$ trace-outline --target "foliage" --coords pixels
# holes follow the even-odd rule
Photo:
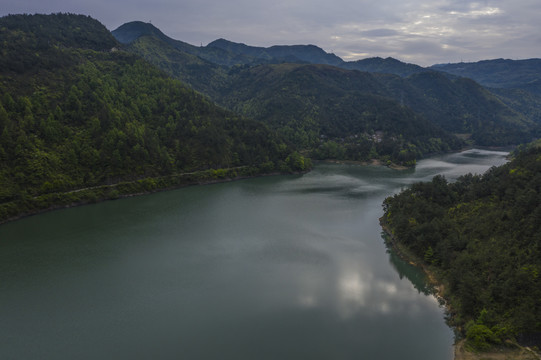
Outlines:
[[[229,81],[219,89],[218,102],[235,111],[266,123],[299,149],[311,149],[314,157],[319,159],[334,158],[365,161],[374,158],[389,159],[398,163],[412,165],[416,159],[426,154],[447,151],[461,147],[459,140],[419,116],[408,108],[385,96],[385,90],[371,74],[344,70],[326,65],[278,64],[238,69],[231,71]]]
[[[340,66],[346,69],[375,73],[394,74],[403,77],[407,77],[411,75],[429,70],[414,64],[405,63],[390,57],[384,59],[380,57],[373,57],[344,63]]]
[[[541,94],[541,59],[514,60],[506,59],[496,59],[492,60],[486,60],[472,63],[439,64],[432,67],[434,70],[443,71],[452,74],[473,79],[484,86],[495,88],[509,88],[522,89],[537,94]]]
[[[405,79],[397,76],[376,74],[377,78],[393,96],[418,113],[423,114],[426,118],[444,129],[453,133],[468,134],[473,142],[478,145],[493,146],[515,145],[533,140],[539,132],[539,122],[535,122],[536,118],[531,116],[540,105],[533,99],[524,99],[523,103],[518,106],[512,106],[508,105],[495,95],[472,80],[463,78],[451,79],[440,73],[429,71],[415,74]]]
[[[118,44],[100,23],[87,17],[64,14],[46,16],[9,16],[0,18],[0,42],[9,44],[9,48],[2,48],[2,66],[0,70],[0,203],[2,210],[0,220],[34,208],[50,207],[62,199],[79,201],[77,191],[92,188],[98,198],[110,196],[95,190],[103,186],[178,174],[203,173],[207,170],[250,168],[252,174],[277,171],[297,171],[297,167],[290,168],[286,160],[293,151],[263,124],[240,117],[211,103],[205,98],[136,56],[122,51],[111,51],[111,45]],[[206,179],[220,178],[222,172],[205,174]],[[44,33],[48,41],[41,41]]]
[[[335,55],[327,53],[322,49],[314,45],[277,45],[265,48],[236,43],[223,39],[218,39],[208,44],[206,49],[212,49],[216,48],[224,50],[235,55],[236,58],[252,59],[250,63],[251,65],[266,63],[301,63],[324,64],[339,66],[344,63],[342,59]],[[248,65],[248,62],[243,63]]]
[[[492,169],[482,176],[466,175],[449,184],[443,176],[436,176],[431,182],[415,184],[400,193],[385,200],[383,221],[390,227],[395,238],[440,271],[448,291],[446,295],[457,326],[461,327],[473,320],[476,326],[466,328],[466,335],[478,346],[515,334],[540,332],[541,325],[541,147],[532,146],[517,154],[513,160],[505,165]]]
[[[210,96],[215,95],[214,89],[216,85],[224,82],[227,75],[227,70],[223,67],[205,60],[199,57],[180,50],[175,47],[169,45],[166,41],[149,36],[141,36],[126,47],[129,51],[139,55],[166,72],[173,77],[178,79],[191,87],[195,90],[206,94]]]
[[[159,40],[161,42],[168,45],[170,48],[185,54],[184,56],[189,55],[197,57],[205,61],[222,66],[233,66],[239,64],[245,64],[258,63],[253,57],[231,52],[218,47],[208,46],[196,46],[177,40],[171,38],[164,34],[158,29],[151,24],[138,21],[134,21],[122,25],[118,28],[112,31],[113,36],[120,42],[127,45],[131,44],[142,37],[148,37]]]
[[[233,110],[267,122],[300,148],[316,150],[313,156],[324,156],[326,149],[315,149],[320,146],[318,136],[331,137],[323,127],[336,128],[337,121],[354,122],[359,118],[359,107],[355,104],[374,100],[374,96],[387,98],[386,107],[407,107],[419,117],[451,133],[458,133],[477,145],[488,146],[514,145],[530,141],[540,134],[539,100],[534,96],[521,96],[517,94],[494,94],[471,80],[458,78],[393,59],[374,58],[347,62],[312,45],[255,47],[219,39],[205,46],[197,47],[169,38],[149,23],[131,22],[112,32],[118,38],[130,44],[128,48],[169,73],[208,95],[215,101]],[[366,158],[368,145],[346,140],[347,136],[361,136],[358,132],[341,125],[349,134],[330,139],[341,148],[339,154],[346,154],[342,159],[360,160]],[[398,153],[407,149],[412,144],[418,148],[414,158],[426,153],[427,138],[404,137],[405,143],[395,144],[392,152],[380,153],[376,148],[371,152],[381,158],[388,157],[405,164],[414,160],[398,160]],[[307,63],[334,65],[317,67],[317,75]],[[435,136],[448,145],[451,140]],[[357,70],[371,72],[375,74],[360,74]],[[257,66],[262,64],[278,64],[278,66]],[[428,152],[441,151],[433,146]],[[318,96],[320,92],[329,92],[324,96]],[[227,74],[222,66],[230,68]],[[356,71],[340,71],[340,68]],[[395,132],[403,133],[401,127]],[[314,75],[320,77],[315,82]]]

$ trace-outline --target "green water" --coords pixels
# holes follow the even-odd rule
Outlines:
[[[385,251],[378,220],[382,213],[382,200],[406,185],[442,173],[450,180],[466,172],[483,172],[491,166],[505,162],[505,153],[475,150],[421,161],[415,170],[397,171],[382,167],[343,165],[319,165],[310,173],[300,176],[279,176],[188,188],[47,213],[0,226],[0,359],[377,359],[452,360],[453,333],[444,323],[444,311],[433,297],[425,294],[422,274]]]

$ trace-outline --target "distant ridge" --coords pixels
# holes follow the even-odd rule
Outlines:
[[[436,64],[426,68],[415,64],[406,63],[391,57],[384,58],[374,57],[353,61],[345,61],[333,53],[328,53],[316,45],[277,45],[269,47],[252,46],[227,40],[222,38],[216,40],[203,47],[191,45],[181,41],[170,38],[153,25],[139,21],[134,21],[125,24],[111,32],[117,40],[124,44],[130,44],[144,36],[154,36],[182,51],[189,53],[216,64],[230,67],[236,65],[250,65],[278,63],[304,63],[332,65],[346,69],[375,73],[392,74],[404,77],[428,71],[438,71],[457,76],[470,78],[484,86],[491,88],[518,89],[541,95],[541,58],[520,60],[498,59],[467,63]]]
[[[422,72],[430,71],[418,65],[406,63],[391,57],[388,57],[384,59],[380,57],[374,57],[345,63],[341,66],[347,69],[356,70],[374,73],[382,73],[393,74],[405,77]]]
[[[207,47],[211,47],[220,48],[234,53],[246,55],[254,58],[268,61],[277,60],[282,60],[295,63],[304,62],[316,64],[322,64],[338,66],[342,65],[344,61],[336,55],[325,52],[324,50],[314,45],[277,45],[265,48],[245,45],[246,44],[232,42],[224,39],[218,39],[208,44]]]
[[[431,69],[448,73],[459,76],[471,78],[484,86],[494,88],[503,88],[507,89],[514,88],[522,89],[534,93],[541,94],[541,59],[534,58],[534,59],[517,60],[501,59],[485,60],[477,62],[463,63],[437,64],[430,67]]]
[[[427,70],[417,65],[405,63],[399,60],[390,57],[383,59],[378,57],[349,62],[345,61],[333,53],[328,53],[316,45],[277,45],[269,47],[258,47],[230,41],[222,38],[216,40],[203,47],[191,45],[181,41],[170,38],[152,24],[139,21],[134,21],[124,24],[112,31],[113,36],[121,43],[127,45],[132,44],[144,36],[153,36],[169,44],[177,49],[199,57],[212,63],[230,67],[236,65],[247,65],[287,63],[304,63],[330,65],[350,70],[356,70],[368,72],[394,74],[404,77]]]
[[[372,102],[382,104],[372,96],[382,96],[403,107],[407,107],[448,132],[459,134],[478,145],[487,146],[511,145],[532,140],[539,132],[541,96],[526,92],[525,88],[489,90],[470,79],[443,71],[440,67],[426,68],[394,59],[377,57],[348,62],[314,45],[302,45],[259,47],[233,42],[222,38],[200,47],[169,38],[151,24],[134,22],[124,25],[113,32],[121,41],[132,40],[125,49],[135,52],[173,76],[184,81],[193,88],[208,95],[219,104],[236,112],[268,123],[277,128],[283,127],[292,142],[313,146],[318,143],[317,136],[348,136],[352,128],[346,121],[361,122],[363,111],[357,111],[369,102],[364,100],[370,97]],[[374,112],[384,114],[383,108],[394,108],[394,104],[389,102]],[[328,108],[339,100],[343,103],[332,111]],[[325,97],[325,92],[332,92],[335,97]],[[538,84],[534,82],[527,85],[534,88]],[[321,120],[321,128],[313,125]],[[367,73],[372,73],[374,77],[366,77]],[[275,90],[262,92],[262,88]],[[358,80],[365,84],[354,84]],[[363,76],[354,72],[363,72]]]

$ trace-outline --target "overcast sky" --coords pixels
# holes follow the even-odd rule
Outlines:
[[[425,66],[432,64],[500,58],[521,59],[541,57],[541,0],[533,0],[353,0],[122,0],[0,0],[0,11],[2,15],[13,13],[36,13],[69,12],[90,15],[104,24],[108,29],[113,30],[124,23],[135,20],[150,22],[170,37],[196,45],[206,44],[218,38],[222,38],[255,46],[303,44],[314,44],[347,60],[355,60],[373,56],[390,57]]]

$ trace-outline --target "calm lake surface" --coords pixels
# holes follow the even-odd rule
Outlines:
[[[193,187],[42,214],[0,226],[0,359],[353,359],[452,360],[453,333],[444,323],[444,311],[433,297],[427,294],[421,273],[386,251],[378,221],[383,199],[411,183],[443,174],[450,180],[468,172],[482,173],[492,166],[504,164],[506,152],[470,151],[423,160],[413,170],[395,171],[384,167],[322,164],[306,175],[267,177],[214,185]]]

